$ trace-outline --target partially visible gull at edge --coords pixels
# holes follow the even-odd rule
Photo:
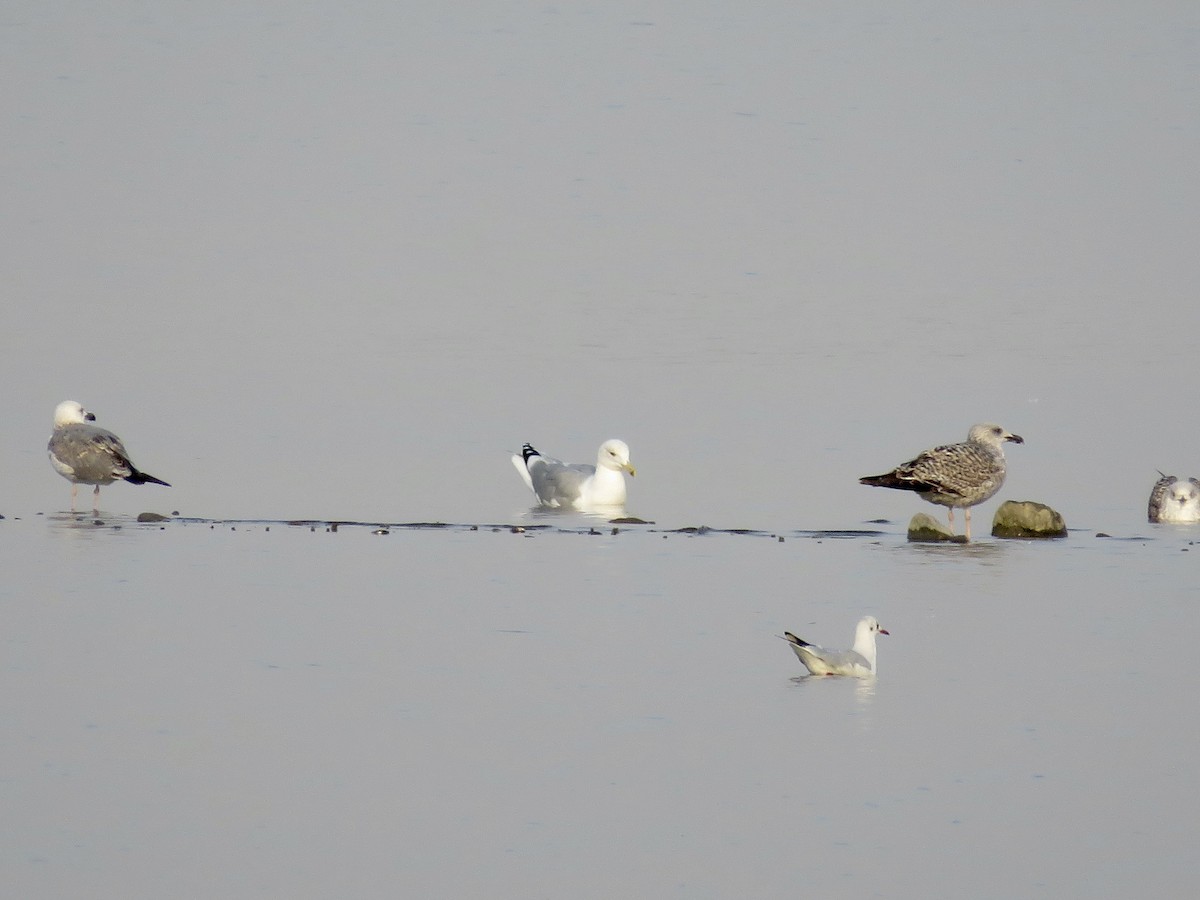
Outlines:
[[[1152,522],[1175,523],[1192,523],[1200,521],[1200,481],[1193,477],[1186,480],[1160,472],[1160,478],[1153,487],[1148,504],[1148,520]]]
[[[553,458],[544,456],[529,443],[524,444],[521,454],[511,456],[514,467],[542,506],[553,508],[571,507],[580,511],[598,507],[622,507],[626,501],[626,485],[623,473],[627,472],[632,476],[637,474],[630,460],[629,448],[623,440],[609,439],[600,446],[595,465],[581,464],[567,464]]]
[[[64,401],[55,408],[54,429],[48,445],[50,461],[57,472],[72,483],[71,509],[74,513],[78,484],[95,485],[93,496],[93,512],[99,513],[99,487],[121,479],[136,484],[152,483],[170,487],[168,483],[139,470],[133,465],[121,440],[111,432],[92,424],[96,417],[75,401]]]
[[[865,616],[857,623],[853,647],[849,650],[830,650],[807,642],[787,631],[781,638],[789,642],[794,653],[812,675],[838,675],[864,678],[877,675],[876,646],[876,634],[889,634],[873,616]]]
[[[916,492],[923,499],[931,503],[948,507],[948,520],[953,531],[955,507],[964,510],[966,540],[970,540],[970,508],[989,499],[1002,487],[1006,476],[1006,462],[1002,447],[1004,442],[1024,443],[1023,438],[993,423],[983,423],[972,426],[965,442],[940,446],[923,452],[913,459],[884,474],[859,478],[861,484]]]

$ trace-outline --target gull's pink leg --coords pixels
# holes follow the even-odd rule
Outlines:
[[[99,501],[100,487],[97,483],[94,490],[93,509],[93,513],[98,515],[99,511]]]
[[[76,500],[78,484],[76,483],[72,483],[71,496],[71,511],[74,513],[76,510]]]
[[[967,542],[970,542],[970,533],[971,511],[969,506],[964,509],[965,519],[965,535]]]

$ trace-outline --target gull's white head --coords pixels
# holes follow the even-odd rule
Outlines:
[[[876,618],[872,616],[863,616],[856,627],[855,640],[853,649],[867,660],[872,673],[878,673],[875,634],[889,635],[888,631],[882,627]]]
[[[55,427],[71,424],[78,424],[95,420],[95,415],[85,410],[78,401],[69,400],[59,403],[55,409],[54,422]]]
[[[869,634],[880,634],[889,635],[888,631],[882,627],[876,618],[872,616],[865,616],[858,622],[857,631],[858,635]]]
[[[617,439],[611,439],[604,442],[600,447],[597,460],[597,466],[618,471],[626,471],[632,476],[636,476],[636,471],[630,460],[629,448],[624,441]]]
[[[1175,481],[1169,488],[1169,500],[1183,507],[1194,505],[1200,498],[1200,486],[1194,479],[1186,481],[1181,479]]]
[[[1025,442],[1022,437],[1012,433],[994,423],[981,423],[972,426],[968,435],[968,441],[992,446],[998,448],[1006,441],[1020,444]]]

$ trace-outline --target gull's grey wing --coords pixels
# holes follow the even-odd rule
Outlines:
[[[828,674],[817,669],[827,669],[834,674],[852,674],[856,667],[869,672],[873,670],[868,660],[855,650],[844,650],[828,649],[802,640],[786,631],[782,638],[789,642],[795,654],[812,674]],[[818,667],[813,669],[813,662]],[[812,664],[807,657],[811,657]]]
[[[56,429],[47,447],[58,469],[69,478],[88,484],[107,484],[119,479],[124,479],[137,472],[129,460],[123,444],[116,435],[104,429],[86,424],[70,424]]]
[[[850,668],[857,666],[869,670],[873,669],[867,659],[855,650],[837,651],[835,655],[840,665]]]
[[[581,495],[581,484],[595,473],[595,466],[584,464],[567,464],[541,456],[531,461],[529,472],[534,490],[540,500],[545,503],[556,503],[571,504]]]

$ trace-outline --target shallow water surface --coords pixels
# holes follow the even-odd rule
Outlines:
[[[968,547],[908,546],[900,533],[854,538],[659,533],[643,527],[613,533],[448,529],[391,530],[252,524],[87,525],[37,519],[2,522],[5,549],[25,559],[25,586],[6,590],[5,782],[7,879],[22,896],[76,894],[83,885],[121,885],[127,896],[158,896],[190,883],[227,896],[428,893],[462,896],[776,896],[803,880],[814,891],[874,896],[1119,896],[1131,889],[1172,893],[1190,878],[1194,729],[1188,716],[1200,678],[1168,653],[1133,653],[1200,626],[1193,596],[1177,585],[1195,579],[1196,549],[1177,533],[1128,543],[1081,536],[1050,544],[987,542]],[[880,639],[880,676],[872,682],[807,678],[779,634],[786,628],[824,645],[844,646],[860,613],[874,612],[892,633]]]

